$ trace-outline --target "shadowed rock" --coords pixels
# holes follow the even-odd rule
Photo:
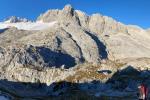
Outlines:
[[[24,65],[25,66],[31,66],[36,68],[37,67],[62,67],[60,66],[65,65],[66,69],[67,68],[75,66],[76,63],[75,62],[74,58],[67,54],[61,53],[61,51],[55,52],[56,51],[52,51],[48,48],[44,47],[38,47],[28,46],[30,47],[25,49],[27,50],[24,52],[20,52],[18,55],[18,59],[17,57],[18,61],[17,62]]]
[[[138,92],[137,88],[138,84],[142,82],[144,80],[145,83],[149,85],[149,79],[141,77],[140,79],[140,75],[145,71],[142,71],[140,72],[133,68],[133,67],[130,66],[126,68],[115,73],[114,74],[106,83],[101,83],[101,81],[99,80],[94,80],[90,82],[86,83],[74,83],[65,81],[55,82],[48,86],[46,84],[38,82],[39,83],[23,82],[16,82],[5,80],[0,80],[0,89],[3,90],[4,90],[14,96],[20,97],[37,98],[44,98],[46,95],[46,98],[50,98],[54,96],[55,98],[57,97],[61,97],[59,98],[63,99],[67,96],[73,99],[72,96],[73,94],[71,93],[74,93],[74,95],[79,92],[80,93],[86,93],[83,95],[86,95],[90,97],[90,95],[94,97],[93,98],[97,99],[99,98],[106,97],[110,99],[113,98],[123,99],[124,100],[124,98],[128,98],[130,99],[137,98],[136,92]],[[133,75],[129,74],[133,70],[139,73],[135,74],[135,72]],[[98,95],[98,93],[100,93],[99,95],[100,96],[96,97],[95,96],[96,93]],[[133,92],[129,91],[128,90],[129,87],[131,91]],[[113,92],[115,93],[117,94],[113,94]],[[148,69],[147,72],[149,72]],[[125,77],[126,74],[126,79]]]

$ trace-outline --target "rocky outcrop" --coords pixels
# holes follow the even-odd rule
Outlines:
[[[126,26],[119,22],[118,22],[111,18],[106,16],[103,16],[99,14],[92,14],[94,15],[90,16],[89,25],[89,29],[94,32],[98,34],[102,34],[106,35],[118,33],[120,32],[125,33],[127,32],[127,30]]]
[[[146,31],[141,28],[134,26],[129,25],[125,25],[109,17],[98,14],[94,14],[90,16],[81,11],[77,10],[75,10],[69,5],[68,5],[62,10],[50,10],[44,14],[39,17],[38,20],[43,20],[46,22],[50,22],[56,20],[60,22],[62,24],[64,24],[60,26],[62,27],[66,26],[65,25],[69,27],[73,26],[82,28],[82,29],[87,31],[97,37],[97,40],[101,41],[106,47],[106,49],[104,46],[103,50],[101,49],[100,51],[106,51],[108,56],[106,57],[109,58],[111,60],[123,59],[128,58],[132,58],[149,57],[149,49],[147,48],[149,44],[148,45],[149,37],[150,37],[147,33]],[[70,31],[73,31],[77,28],[70,28]],[[145,39],[143,40],[142,41],[141,35]],[[135,52],[134,51],[135,48],[138,48]],[[139,49],[139,47],[140,47],[142,48]],[[140,34],[141,33],[142,33],[144,34]],[[80,39],[79,37],[78,40]],[[128,48],[127,50],[125,49]],[[67,17],[67,21],[66,19]]]
[[[5,51],[11,55],[7,55],[7,59],[11,58],[13,56],[17,54],[13,52],[17,52],[18,57],[13,60],[15,62],[21,62],[19,63],[23,65],[21,66],[33,66],[40,67],[38,66],[46,67],[44,66],[52,67],[54,66],[59,67],[65,64],[66,68],[71,67],[77,64],[85,62],[85,61],[93,63],[99,63],[100,61],[100,57],[99,50],[95,41],[87,34],[91,34],[92,33],[88,33],[79,27],[76,27],[77,26],[73,25],[70,27],[61,26],[65,28],[58,28],[50,30],[46,30],[42,32],[31,33],[33,32],[29,31],[22,31],[15,29],[10,29],[6,30],[2,35],[1,33],[1,38],[3,38],[3,42],[2,40],[1,43],[5,48],[10,49],[10,51]],[[82,39],[86,39],[90,42],[88,44],[87,41],[83,42]],[[74,32],[70,33],[70,29],[74,29]],[[18,36],[18,40],[14,41],[14,38],[17,38]],[[10,42],[8,42],[6,47],[6,43],[9,39]],[[28,45],[29,44],[33,45],[33,47]],[[77,35],[76,32],[80,32]],[[9,34],[8,38],[7,36],[6,38],[7,34]],[[79,40],[80,36],[82,38]],[[41,37],[40,35],[42,33]],[[30,33],[32,34],[27,34]]]
[[[1,66],[4,66],[4,63],[2,62],[5,62],[5,53],[6,53],[5,49],[0,47],[0,62]]]
[[[111,18],[106,16],[103,16],[99,14],[94,14],[91,16],[89,16],[83,12],[79,10],[75,10],[70,6],[72,5],[67,5],[61,10],[50,10],[43,14],[38,17],[37,21],[42,21],[47,22],[58,21],[64,23],[71,23],[79,25],[87,29],[89,29],[93,32],[100,34],[104,33],[104,34],[120,32],[127,32],[127,30],[126,26],[119,22],[118,22]]]
[[[89,16],[85,13],[79,10],[75,10],[75,11],[77,14],[79,21],[80,21],[80,25],[85,28],[88,28],[89,20]]]
[[[49,10],[45,13],[41,15],[37,18],[37,21],[47,22],[58,21],[62,23],[71,23],[71,22],[75,24],[80,24],[76,13],[74,9],[71,5],[67,5],[61,10]]]

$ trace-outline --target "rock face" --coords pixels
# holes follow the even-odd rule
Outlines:
[[[31,30],[35,28],[34,27],[29,30],[18,29],[14,27],[0,29],[0,79],[5,80],[0,82],[0,88],[6,89],[7,91],[12,92],[16,91],[19,96],[46,96],[50,94],[54,94],[53,87],[52,83],[56,82],[63,81],[78,83],[82,86],[84,82],[90,82],[94,80],[99,80],[104,83],[109,81],[109,80],[117,70],[121,70],[121,68],[128,67],[128,65],[132,65],[137,71],[140,68],[148,69],[150,64],[150,36],[149,31],[136,26],[130,25],[125,25],[109,17],[98,14],[94,14],[90,16],[83,12],[78,10],[74,10],[70,5],[66,5],[62,10],[49,10],[45,13],[40,15],[37,19],[38,25],[43,25],[53,23],[52,25],[46,25],[46,29],[38,30]],[[28,20],[20,19],[16,17],[12,17],[6,22],[14,23],[18,23],[24,21],[26,22]],[[115,87],[115,84],[110,83],[115,80],[111,79],[109,83]],[[28,83],[34,83],[33,87],[31,84],[28,86],[24,85]],[[113,73],[107,73],[106,74],[107,70]],[[7,83],[5,79],[9,80]],[[123,84],[122,80],[120,84]],[[20,87],[23,91],[20,91]],[[15,89],[18,85],[19,87]],[[128,86],[128,83],[125,84]]]
[[[66,23],[73,22],[75,24],[80,24],[76,13],[72,7],[70,6],[72,5],[67,5],[61,10],[49,10],[45,13],[44,14],[39,16],[38,18],[38,22],[39,21],[47,22],[58,21],[62,23]]]
[[[96,37],[94,39],[98,40],[103,43],[106,47],[103,47],[104,50],[101,49],[100,51],[106,51],[107,58],[108,58],[112,60],[116,60],[130,58],[135,58],[148,57],[150,56],[149,49],[148,50],[149,45],[150,37],[146,30],[143,29],[135,26],[128,26],[116,21],[113,19],[109,17],[100,15],[101,14],[94,14],[90,16],[87,15],[83,12],[78,10],[74,10],[71,6],[67,5],[63,10],[50,10],[44,14],[37,19],[45,22],[49,22],[59,20],[59,22],[64,23],[60,26],[64,28],[64,24],[67,25],[69,27],[74,25],[75,27],[79,27],[85,31],[87,31]],[[75,29],[74,27],[73,29],[69,28],[74,31]],[[136,53],[135,51],[136,48]],[[68,13],[69,11],[69,15]],[[66,19],[67,17],[67,21]]]

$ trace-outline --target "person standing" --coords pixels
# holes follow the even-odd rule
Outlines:
[[[139,87],[138,85],[139,93],[139,100],[148,100],[148,88],[143,82]]]

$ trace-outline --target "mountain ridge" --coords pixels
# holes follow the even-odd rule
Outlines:
[[[76,13],[80,14],[78,13],[82,14],[81,13],[87,17],[92,17],[90,16],[96,15],[106,17],[106,19],[114,20],[114,21],[127,26],[131,27],[135,27],[135,28],[144,30],[148,30],[150,28],[144,29],[141,27],[137,25],[128,24],[128,26],[127,24],[123,24],[123,23],[112,18],[105,15],[99,14],[101,13],[96,13],[89,15],[87,13],[80,11],[82,10],[74,10],[75,9],[69,4],[67,4],[62,10],[63,10],[65,11],[66,9],[66,12],[69,8],[72,9],[73,12],[73,9]],[[9,19],[18,19],[18,22],[24,22],[22,21],[27,22],[31,22],[31,21],[25,18],[23,18],[15,16],[10,16],[12,17],[8,17],[6,20],[5,18],[3,22],[7,21]],[[40,17],[42,17],[42,15],[52,11],[53,13],[53,11],[58,13],[60,10],[61,12],[61,9],[53,9],[51,10],[47,10],[45,13],[41,14],[39,15],[41,16],[38,16],[36,21],[40,20]]]
[[[17,16],[13,16],[6,18],[4,21],[4,23],[12,23],[25,22],[31,22],[31,21],[25,18],[15,17]]]

